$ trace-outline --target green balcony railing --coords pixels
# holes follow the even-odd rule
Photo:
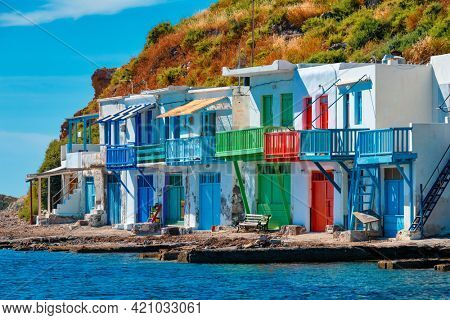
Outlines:
[[[165,160],[165,144],[163,143],[161,144],[157,144],[141,146],[136,147],[137,151],[137,163],[140,164],[153,163],[164,162]]]
[[[216,133],[216,157],[238,158],[259,157],[263,157],[264,147],[264,133],[280,130],[280,127],[259,127],[255,128],[251,128],[221,132]]]

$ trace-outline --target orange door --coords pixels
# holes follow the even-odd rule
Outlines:
[[[312,194],[311,217],[311,232],[324,232],[327,225],[333,224],[333,215],[334,193],[333,187],[331,183],[326,179],[325,175],[319,172],[312,172],[312,179],[311,183],[312,187]],[[328,173],[332,176],[332,173]]]

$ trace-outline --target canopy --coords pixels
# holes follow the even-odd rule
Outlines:
[[[149,108],[153,108],[156,107],[156,104],[152,103],[148,104],[144,104],[134,105],[129,107],[114,114],[106,116],[98,120],[97,123],[102,123],[106,122],[111,121],[125,120],[132,117],[136,115],[137,113]]]
[[[173,117],[192,114],[193,113],[200,110],[219,103],[223,101],[224,102],[229,103],[228,97],[223,96],[223,97],[210,98],[204,99],[193,100],[186,104],[175,108],[165,113],[158,116],[157,118]]]

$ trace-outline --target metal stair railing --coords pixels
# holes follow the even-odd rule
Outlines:
[[[446,150],[438,162],[436,166],[424,186],[420,183],[420,201],[419,216],[415,217],[413,222],[410,227],[410,231],[422,230],[424,225],[428,219],[435,205],[439,199],[441,195],[437,195],[433,192],[443,187],[438,184],[442,181],[440,180],[446,178],[443,176],[448,174],[448,168],[450,161],[450,157],[445,161],[443,161],[450,149],[450,143]],[[436,173],[438,173],[436,178],[431,186],[429,190],[426,194],[425,199],[423,196],[429,184],[432,180]],[[434,202],[434,206],[430,201],[437,196],[438,196],[438,200],[437,198]],[[445,167],[440,170],[441,164],[445,163]],[[444,189],[448,183],[448,180],[445,184]],[[430,205],[432,206],[430,209]]]
[[[71,190],[70,186],[74,181],[78,179],[78,176],[76,175],[65,185],[54,195],[53,196],[51,202],[51,208],[53,209],[55,204],[58,204],[61,199],[64,199],[65,196],[72,193],[73,190]],[[57,200],[54,199],[60,194],[61,194]],[[77,186],[78,188],[78,183]]]

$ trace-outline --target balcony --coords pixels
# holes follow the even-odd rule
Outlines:
[[[276,130],[276,127],[259,127],[257,128],[253,128],[220,132],[216,134],[217,142],[216,157],[221,157],[233,160],[262,160],[264,157],[264,133]]]
[[[353,160],[355,156],[357,141],[357,137],[359,133],[369,129],[319,129],[317,130],[305,130],[300,132],[300,139],[301,143],[300,152],[300,160],[321,161],[336,161]]]
[[[165,156],[166,152],[165,145],[164,143],[160,144],[157,144],[141,146],[136,147],[137,153],[137,163],[138,165],[164,162],[165,160]]]
[[[373,164],[398,162],[415,159],[418,154],[413,153],[411,140],[412,132],[412,128],[390,128],[386,129],[372,130],[365,131],[360,133],[358,139],[359,156],[357,160],[359,164]]]
[[[300,160],[299,156],[300,146],[300,135],[298,131],[288,131],[274,132],[266,132],[264,135],[264,152],[265,160],[269,162],[294,162]]]
[[[166,163],[171,166],[182,165],[205,164],[213,163],[219,161],[215,158],[216,142],[216,137],[212,136],[201,136],[197,137],[189,138],[171,139],[166,141]]]
[[[136,167],[136,148],[132,145],[116,145],[114,146],[107,146],[106,155],[106,165],[107,169],[114,170],[121,170],[128,169]]]

